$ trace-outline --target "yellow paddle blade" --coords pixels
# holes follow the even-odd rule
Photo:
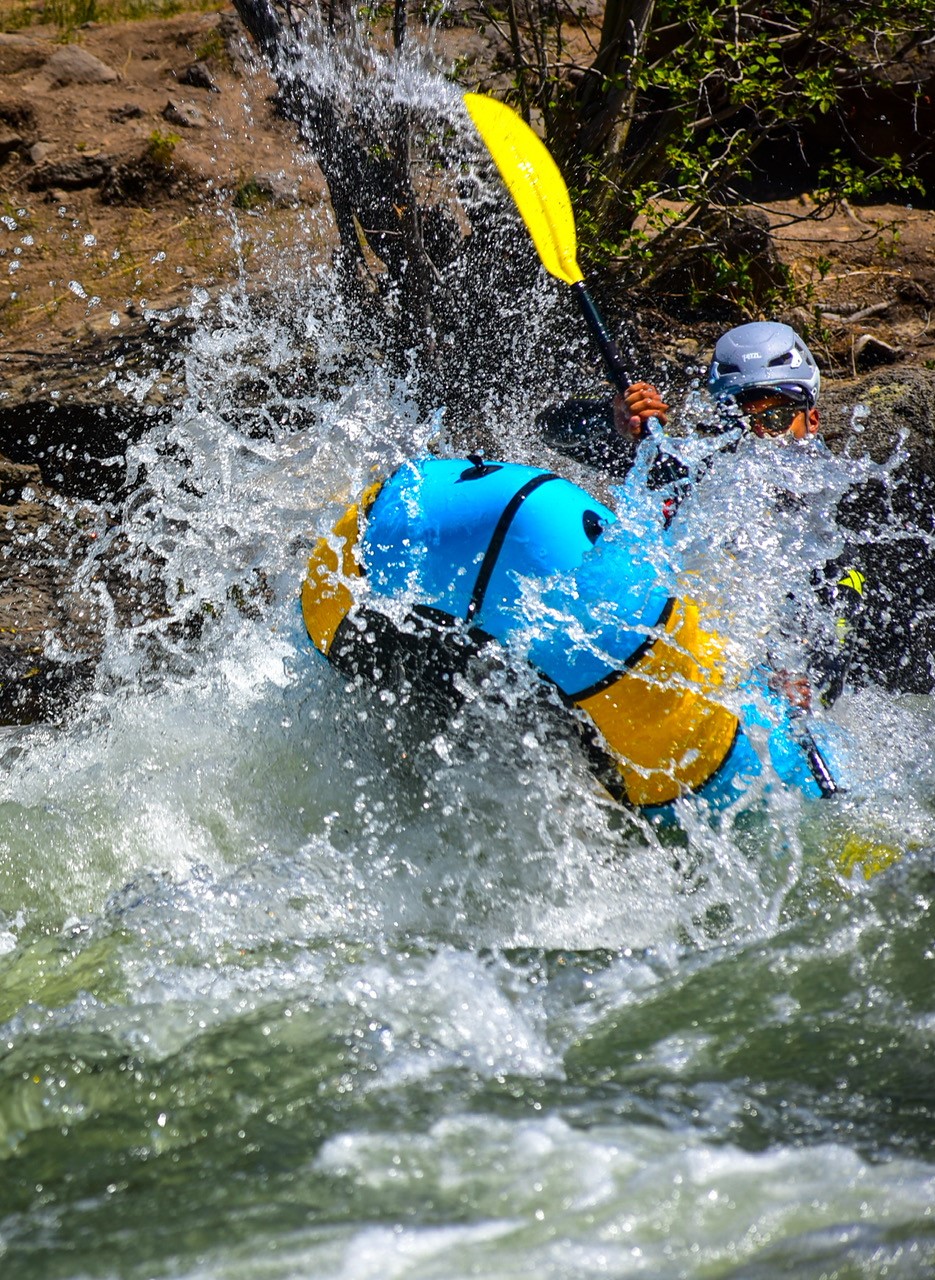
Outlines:
[[[854,881],[860,875],[868,881],[885,870],[902,857],[902,852],[899,848],[867,836],[863,836],[852,832],[847,835],[841,847],[832,854],[832,862],[835,869],[844,879]]]
[[[466,107],[505,183],[530,234],[545,269],[553,276],[569,285],[574,285],[584,279],[577,261],[576,232],[572,207],[567,187],[555,162],[543,143],[530,128],[511,108],[485,95],[469,93],[463,95]]]

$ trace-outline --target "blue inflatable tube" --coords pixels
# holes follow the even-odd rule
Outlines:
[[[560,695],[585,727],[601,780],[621,801],[660,816],[689,794],[716,810],[735,802],[765,769],[747,731],[755,726],[767,736],[770,765],[781,780],[812,796],[828,792],[816,774],[805,729],[764,677],[752,677],[738,714],[724,697],[722,640],[703,625],[698,606],[678,593],[675,567],[667,564],[656,534],[633,538],[614,536],[615,514],[581,488],[543,469],[472,459],[428,459],[407,464],[361,496],[313,550],[301,598],[306,628],[315,646],[340,668],[385,680],[394,671],[451,688],[452,676],[479,647],[495,642],[531,665]]]

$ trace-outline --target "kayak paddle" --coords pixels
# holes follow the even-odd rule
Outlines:
[[[512,197],[532,239],[545,270],[555,278],[570,286],[592,335],[597,343],[612,381],[622,393],[632,382],[617,348],[585,286],[583,274],[578,264],[575,219],[567,186],[553,158],[544,144],[527,124],[511,108],[485,94],[465,93],[464,100],[467,110]]]

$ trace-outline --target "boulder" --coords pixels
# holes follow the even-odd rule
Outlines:
[[[36,139],[37,131],[35,111],[29,103],[17,100],[0,99],[0,165],[16,153],[26,154]]]
[[[31,191],[66,190],[76,190],[100,185],[111,171],[112,161],[103,157],[78,155],[56,163],[40,165],[29,178],[28,186]]]
[[[25,145],[21,133],[12,129],[0,120],[0,164],[4,163],[14,154],[23,150]]]
[[[873,334],[865,332],[855,339],[853,346],[853,355],[854,365],[857,370],[864,371],[883,365],[891,365],[897,363],[903,353],[900,349]]]
[[[176,157],[176,139],[167,139],[155,146],[151,142],[140,152],[115,159],[108,167],[108,171],[101,185],[100,198],[104,204],[150,204],[157,200],[177,194],[191,185],[191,176],[185,163]]]
[[[204,89],[210,92],[219,93],[220,90],[208,67],[204,62],[198,61],[187,68],[179,77],[179,83],[189,86]]]
[[[69,44],[61,47],[49,58],[45,65],[45,72],[49,79],[50,88],[59,88],[74,84],[101,84],[113,82],[119,79],[118,73],[100,59],[78,45]]]
[[[169,123],[182,128],[205,128],[205,116],[197,107],[191,104],[170,100],[163,110],[162,115]]]
[[[890,368],[852,381],[826,380],[822,395],[822,432],[831,449],[858,456],[867,454],[878,463],[888,462],[900,446],[907,452],[905,469],[920,477],[935,478],[935,370],[915,367]]]
[[[4,531],[4,552],[0,570],[0,723],[22,722],[47,717],[66,704],[68,695],[91,678],[100,652],[102,638],[101,621],[97,607],[75,587],[75,572],[95,535],[92,513],[76,508],[69,511],[44,484],[38,466],[14,463],[0,454],[0,516]]]
[[[113,109],[110,113],[110,120],[116,123],[123,123],[129,120],[136,119],[141,119],[145,114],[143,108],[137,103],[128,103],[123,106]]]
[[[867,679],[895,691],[928,694],[935,688],[935,616],[930,608],[935,595],[935,560],[932,543],[935,526],[935,370],[900,367],[845,383],[829,383],[822,396],[823,434],[831,449],[856,457],[868,456],[880,464],[892,464],[885,475],[869,478],[849,492],[838,513],[841,524],[852,532],[851,543],[860,547],[860,567],[867,580],[865,615],[861,620],[863,657],[860,664]]]
[[[42,67],[49,59],[49,45],[41,41],[15,34],[0,33],[0,75],[14,75],[22,71],[31,70]]]

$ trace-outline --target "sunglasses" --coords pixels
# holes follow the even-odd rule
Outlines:
[[[761,395],[739,404],[740,415],[752,430],[762,435],[775,436],[784,434],[790,430],[797,416],[804,412],[806,406],[783,397]]]

